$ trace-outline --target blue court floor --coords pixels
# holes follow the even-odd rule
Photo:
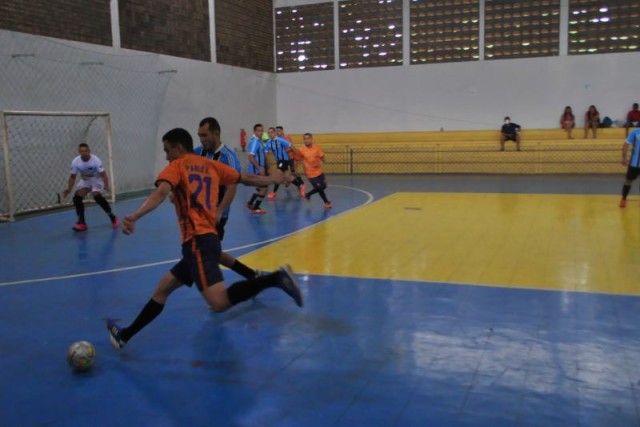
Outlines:
[[[118,352],[110,347],[103,319],[113,316],[128,325],[148,300],[157,281],[180,257],[179,235],[172,207],[168,202],[139,222],[136,234],[128,237],[111,227],[105,214],[95,205],[87,209],[88,233],[72,233],[74,214],[71,210],[26,218],[0,225],[0,426],[364,426],[369,427],[432,426],[640,426],[640,288],[626,287],[624,292],[607,292],[607,273],[597,276],[580,291],[532,286],[537,273],[532,269],[532,280],[508,285],[477,280],[431,280],[426,254],[453,253],[459,262],[453,270],[487,271],[474,254],[487,246],[481,239],[466,252],[451,251],[464,233],[493,228],[509,233],[487,219],[478,221],[473,204],[444,231],[425,228],[434,217],[417,203],[432,194],[490,194],[485,203],[497,203],[502,224],[521,212],[502,195],[529,194],[563,196],[599,195],[595,215],[612,215],[606,233],[562,248],[578,262],[589,253],[624,243],[626,255],[616,255],[610,265],[635,267],[640,251],[640,200],[636,183],[626,211],[617,207],[623,176],[330,176],[327,192],[335,207],[326,211],[317,197],[308,202],[281,188],[278,198],[265,203],[266,215],[253,218],[243,207],[251,189],[239,189],[223,245],[226,250],[256,268],[273,268],[290,261],[302,285],[306,305],[300,309],[281,291],[271,289],[221,315],[210,312],[195,289],[183,288],[174,294],[159,317]],[[98,352],[97,364],[87,373],[72,373],[64,360],[67,347],[76,340],[92,341]],[[540,244],[538,255],[560,243],[542,237],[559,234],[556,221],[547,233],[527,235]],[[580,228],[579,236],[591,233],[587,213],[565,223]],[[120,216],[134,210],[143,199],[116,202],[115,210]],[[407,197],[396,212],[384,204],[400,193]],[[548,220],[565,221],[568,210],[550,212]],[[225,269],[228,284],[241,279]],[[459,206],[439,202],[432,211]],[[406,228],[414,231],[408,238],[399,231]]]

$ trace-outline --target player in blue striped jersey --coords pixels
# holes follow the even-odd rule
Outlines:
[[[223,144],[220,138],[221,130],[219,123],[214,117],[208,117],[201,120],[199,124],[198,133],[201,145],[194,149],[194,154],[218,161],[231,167],[240,173],[242,168],[239,160],[235,152]],[[219,186],[219,192],[216,213],[216,228],[220,242],[223,240],[225,227],[229,217],[230,206],[235,196],[237,188],[237,184]],[[261,273],[250,268],[242,263],[226,252],[222,252],[220,259],[220,264],[248,279],[252,279]]]
[[[272,153],[275,159],[276,167],[284,173],[286,174],[290,174],[290,166],[293,159],[290,158],[289,153],[295,150],[291,142],[283,137],[277,135],[276,128],[270,127],[268,130],[268,139],[266,143],[266,150]],[[279,183],[274,186],[273,192],[269,193],[267,197],[271,199],[276,198],[276,194],[279,188]],[[298,177],[291,182],[299,189],[301,184],[304,182]]]
[[[254,134],[249,142],[247,151],[249,162],[247,166],[248,173],[259,175],[266,175],[266,150],[262,139],[263,133],[263,124],[255,124],[253,128]],[[266,194],[267,187],[258,187],[247,204],[248,209],[254,214],[260,215],[266,213],[260,206]]]
[[[630,191],[632,182],[637,179],[640,174],[640,129],[636,129],[630,133],[626,139],[622,149],[622,164],[627,166],[626,178],[622,190],[622,198],[619,205],[622,208],[626,207],[627,201],[627,197]],[[631,145],[631,154],[628,158],[628,152]]]

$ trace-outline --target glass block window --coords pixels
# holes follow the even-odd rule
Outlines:
[[[335,69],[333,3],[314,4],[279,8],[275,8],[276,42],[276,72],[310,71],[331,69]]]
[[[341,69],[350,68],[373,67],[401,65],[403,60],[402,41],[402,0],[349,0],[339,2],[339,57]]]
[[[640,51],[640,2],[636,0],[595,1],[591,0],[570,0],[569,5],[569,21],[568,52],[570,55]]]
[[[422,0],[412,0],[410,4],[411,41],[410,39],[411,52],[410,59],[412,64],[427,63],[468,61],[479,59],[479,0],[442,1]]]
[[[519,1],[485,0],[485,59],[523,58],[528,57],[555,56],[559,55],[560,7],[560,0],[539,0]]]

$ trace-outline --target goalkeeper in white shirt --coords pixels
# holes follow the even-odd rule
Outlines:
[[[118,228],[119,224],[118,217],[113,213],[110,205],[101,193],[104,191],[109,191],[109,180],[101,161],[97,156],[91,154],[89,146],[84,142],[79,145],[79,156],[75,157],[71,163],[71,173],[68,183],[67,189],[64,190],[63,195],[65,198],[69,195],[76,181],[76,176],[80,173],[80,179],[76,185],[76,189],[73,200],[77,215],[77,223],[71,228],[75,231],[79,232],[88,230],[85,220],[83,199],[91,192],[97,204],[106,212],[110,219],[113,228]]]

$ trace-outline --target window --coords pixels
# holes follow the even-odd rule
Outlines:
[[[410,60],[412,64],[446,62],[470,61],[479,59],[479,0],[463,0],[446,2],[425,0],[412,0],[410,8],[411,38],[410,44],[411,48]]]
[[[339,2],[339,22],[340,68],[354,68],[380,66],[401,65],[403,60],[402,41],[403,34],[402,19],[402,0],[351,0]]]
[[[640,6],[637,0],[631,1],[614,1],[571,0],[569,8],[569,42],[568,51],[569,55],[638,51],[640,47]]]
[[[528,57],[555,56],[559,55],[560,0],[537,0],[508,2],[499,0],[485,0],[485,59],[523,58]]]
[[[309,71],[331,69],[335,69],[333,10],[333,3],[321,3],[294,7],[275,8],[276,36],[276,72]]]

